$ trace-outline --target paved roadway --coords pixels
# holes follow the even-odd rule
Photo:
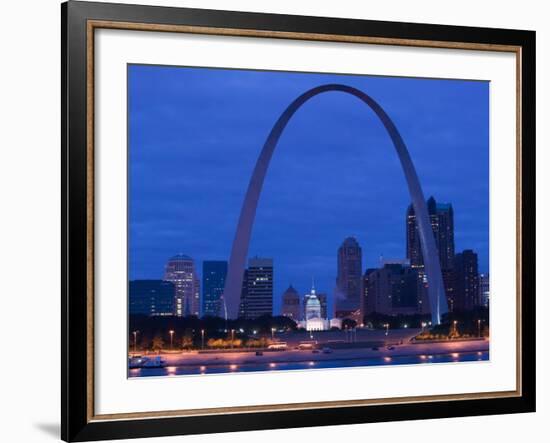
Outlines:
[[[469,352],[481,352],[489,350],[489,340],[464,341],[435,343],[412,343],[408,340],[416,335],[420,330],[402,329],[390,331],[386,338],[384,331],[357,331],[357,343],[346,343],[344,333],[340,331],[331,331],[313,334],[314,340],[318,340],[320,348],[327,344],[331,349],[332,353],[314,353],[310,350],[304,350],[290,349],[285,351],[264,351],[262,356],[256,356],[254,352],[241,352],[237,351],[227,352],[215,352],[201,353],[196,351],[177,353],[161,354],[169,366],[221,365],[256,363],[266,363],[301,362],[331,360],[345,360],[378,357],[406,356],[425,355],[427,359],[430,355]],[[300,341],[309,340],[308,334],[296,337],[278,333],[276,338],[287,342],[291,348],[297,345]],[[372,350],[372,344],[376,342],[385,342],[389,345],[393,345],[394,349],[390,350],[385,346],[379,346],[378,350]]]

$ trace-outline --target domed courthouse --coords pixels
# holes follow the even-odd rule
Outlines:
[[[308,331],[321,331],[325,330],[330,329],[329,320],[322,317],[322,311],[321,302],[317,296],[315,292],[315,288],[312,287],[310,294],[306,295],[305,308],[305,318],[302,325]]]

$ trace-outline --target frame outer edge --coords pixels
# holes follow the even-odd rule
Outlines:
[[[521,104],[522,110],[521,135],[522,139],[521,166],[522,173],[521,186],[522,196],[521,200],[522,220],[521,232],[522,250],[522,279],[520,283],[522,288],[522,384],[523,390],[522,397],[525,403],[525,412],[536,412],[536,406],[536,241],[536,106],[536,32],[526,32],[522,47],[522,91]]]
[[[67,191],[66,178],[68,173],[67,162],[67,131],[68,125],[67,102],[67,30],[68,23],[67,14],[67,3],[62,3],[60,8],[61,18],[61,128],[61,175],[60,179],[61,191],[61,303],[61,327],[62,331],[61,338],[61,439],[67,442],[68,436],[68,419],[67,415],[68,405],[68,387],[66,382],[68,374],[68,362],[67,347],[68,343],[67,324],[67,256],[66,250],[67,246],[67,226],[68,222],[67,211]]]
[[[62,131],[62,286],[62,438],[66,441],[85,441],[112,438],[128,438],[314,426],[435,418],[468,416],[505,413],[530,412],[535,410],[535,254],[534,208],[535,202],[535,32],[525,31],[369,21],[237,12],[70,1],[61,5]],[[214,427],[213,416],[120,420],[90,423],[86,407],[87,375],[86,342],[89,331],[81,320],[86,317],[86,300],[87,262],[86,223],[88,215],[86,208],[87,177],[81,173],[87,169],[86,108],[86,27],[87,19],[101,19],[190,24],[196,26],[222,27],[226,24],[241,29],[298,29],[312,34],[325,22],[329,32],[340,33],[345,24],[351,35],[365,35],[372,30],[372,35],[384,34],[386,26],[396,38],[413,38],[428,40],[441,33],[442,40],[520,45],[523,51],[521,100],[522,108],[530,113],[521,115],[522,146],[520,167],[522,191],[522,252],[521,261],[523,272],[521,287],[523,292],[522,329],[522,384],[524,389],[522,397],[487,400],[441,401],[434,403],[393,404],[365,409],[371,406],[333,409],[309,409],[293,412],[285,411],[218,415]]]
[[[87,185],[86,168],[87,162],[86,145],[86,22],[88,15],[101,5],[97,4],[68,1],[62,7],[62,36],[67,40],[63,41],[65,80],[63,94],[65,110],[65,134],[61,137],[65,139],[64,154],[63,177],[65,189],[63,206],[66,211],[62,215],[66,224],[65,237],[66,246],[63,251],[63,284],[66,289],[62,294],[62,314],[63,322],[62,341],[64,359],[63,363],[65,371],[63,383],[65,391],[62,414],[64,421],[62,430],[64,441],[77,441],[88,426],[86,403],[88,370],[87,365],[87,344],[88,336],[86,328],[87,287],[87,237],[86,226],[87,214],[86,199]]]

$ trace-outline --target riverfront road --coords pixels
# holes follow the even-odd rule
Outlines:
[[[276,338],[287,343],[290,349],[282,351],[262,351],[262,355],[258,355],[253,351],[212,351],[208,352],[190,351],[175,353],[161,353],[162,358],[166,361],[166,368],[130,370],[129,377],[210,373],[273,370],[350,367],[392,364],[403,364],[489,360],[489,340],[452,341],[433,343],[414,343],[409,340],[420,331],[402,329],[392,331],[386,336],[383,331],[358,331],[357,340],[348,337],[348,341],[342,341],[342,332],[335,331],[313,334],[320,348],[330,347],[329,353],[292,349],[301,341],[310,340],[309,334],[298,339],[291,333],[287,338],[282,334]]]

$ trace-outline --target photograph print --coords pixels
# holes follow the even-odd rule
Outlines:
[[[128,103],[128,378],[222,374],[420,364],[484,364],[490,359],[489,216],[489,81],[448,79],[131,64],[127,65]]]

